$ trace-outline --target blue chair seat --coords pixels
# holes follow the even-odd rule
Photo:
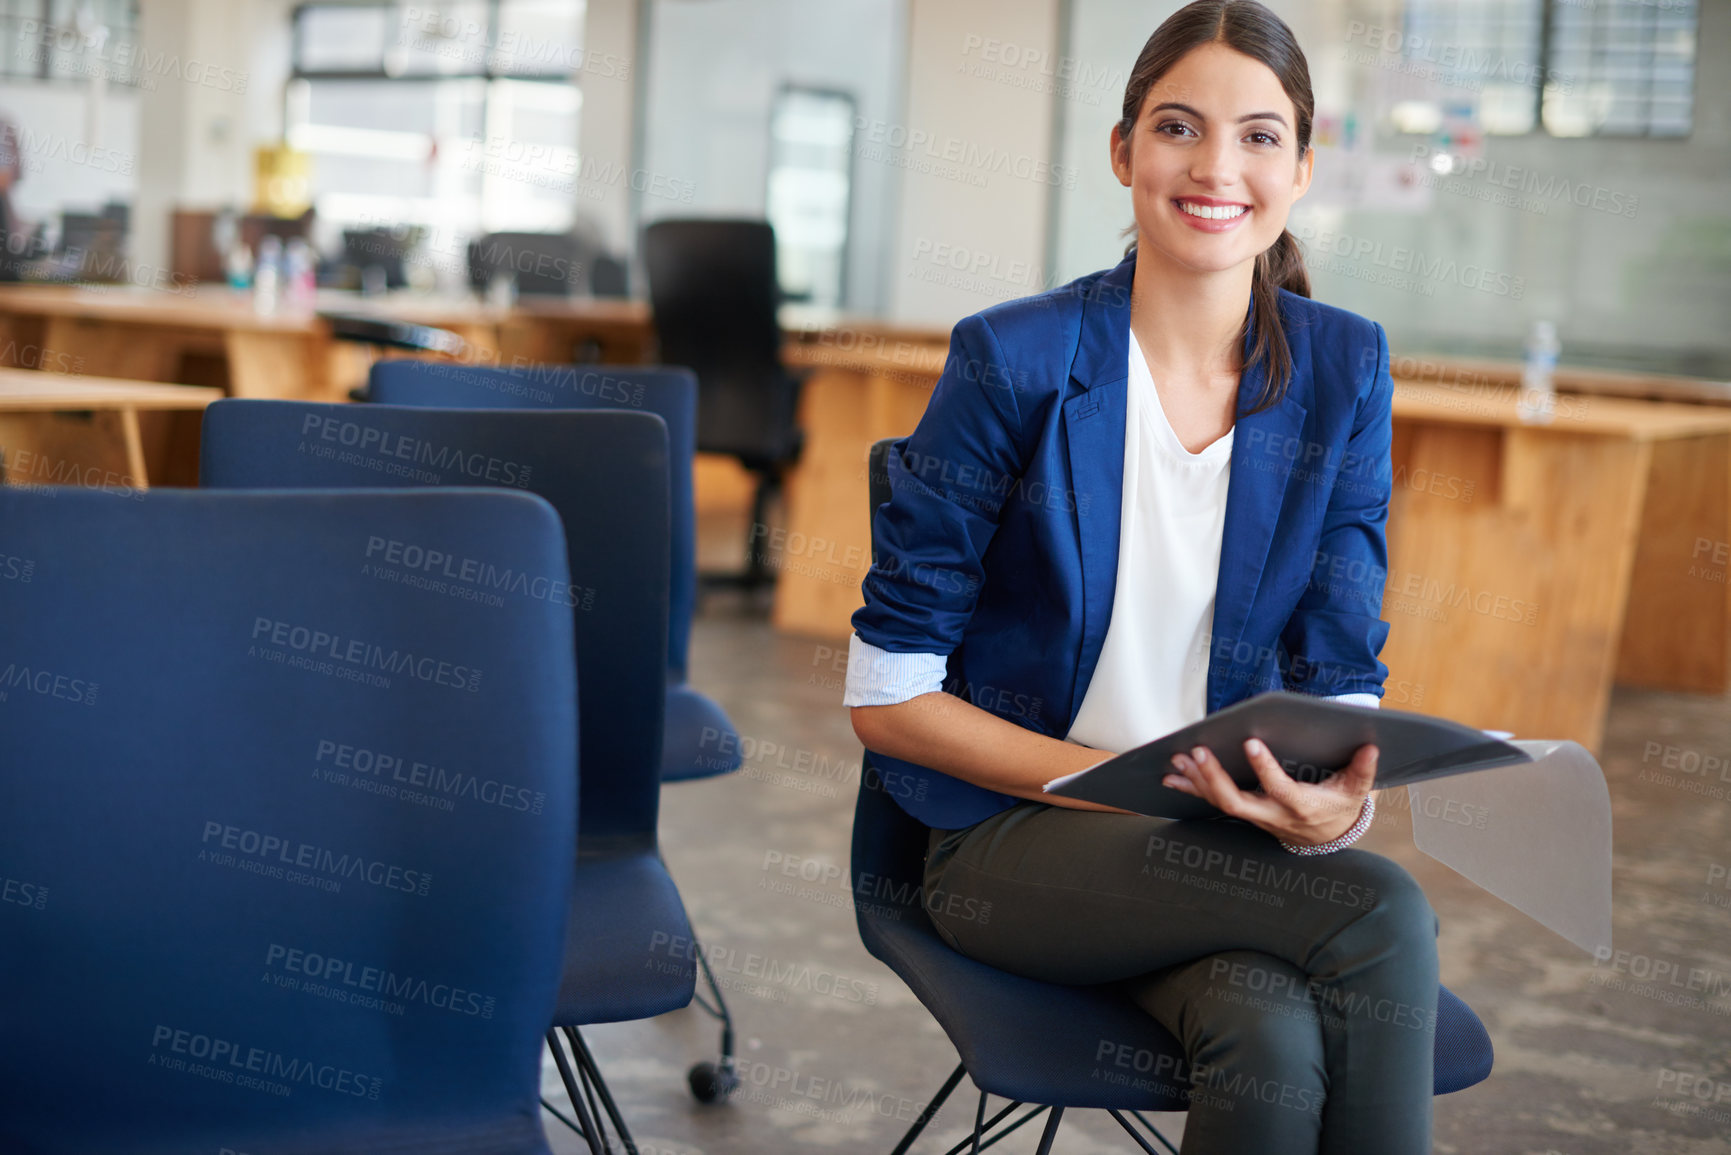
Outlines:
[[[1108,1109],[1146,1150],[1153,1150],[1122,1112],[1185,1110],[1188,1074],[1182,1044],[1136,1004],[1118,984],[1076,987],[1045,983],[1002,971],[964,956],[941,939],[925,911],[922,876],[929,830],[899,805],[865,752],[853,826],[851,873],[858,930],[867,951],[890,967],[932,1014],[957,1049],[962,1062],[895,1149],[906,1152],[966,1072],[981,1092],[1052,1109],[1039,1150],[1048,1152],[1065,1108]],[[1455,1092],[1487,1079],[1494,1059],[1489,1035],[1472,1010],[1445,988],[1439,988],[1433,1093]],[[892,441],[885,438],[872,446],[869,471],[872,511],[890,499],[884,460]],[[974,1138],[983,1146],[994,1139],[977,1125]]]
[[[684,684],[670,684],[667,691],[661,776],[663,782],[704,778],[728,773],[739,768],[741,759],[738,736],[727,714],[713,701]]]
[[[691,1003],[695,989],[696,951],[689,922],[676,887],[653,847],[639,852],[601,857],[579,855],[567,932],[567,968],[559,992],[555,1023],[590,1024],[641,1020],[682,1008]]]
[[[861,938],[870,953],[895,971],[936,1019],[957,1048],[963,1065],[979,1089],[1022,1102],[1123,1110],[1180,1110],[1188,1085],[1172,1077],[1183,1070],[1184,1050],[1179,1042],[1114,984],[1090,987],[1063,986],[1017,976],[964,956],[942,941],[919,902],[905,900],[916,893],[917,877],[907,872],[916,860],[902,859],[895,883],[889,870],[871,871],[856,857],[855,900]],[[1493,1050],[1486,1030],[1470,1008],[1445,988],[1439,989],[1434,1088],[1437,1095],[1461,1090],[1489,1077]],[[907,851],[923,841],[925,830],[887,795],[862,783],[856,829],[876,841],[889,833]],[[890,848],[878,843],[876,858],[885,865]],[[1108,1044],[1116,1049],[1103,1057],[1102,1048]]]
[[[1184,1084],[1163,1074],[1182,1070],[1182,1044],[1114,986],[1066,987],[1012,975],[961,955],[942,941],[917,907],[900,918],[861,916],[861,934],[869,952],[898,974],[956,1044],[963,1064],[979,1089],[1018,1101],[1103,1109],[1180,1110]],[[1490,1073],[1493,1049],[1483,1024],[1465,1003],[1445,988],[1439,988],[1434,1093],[1446,1094],[1481,1083]],[[1122,1062],[1100,1057],[1103,1041],[1122,1049],[1113,1052]],[[1127,1077],[1121,1082],[1095,1074],[1103,1069]]]
[[[891,968],[931,1013],[957,1047],[963,1065],[979,1089],[1017,1101],[1094,1108],[1181,1110],[1186,1087],[1163,1073],[1177,1071],[1185,1053],[1179,1041],[1113,987],[1065,987],[1013,975],[961,955],[942,941],[918,906],[886,914],[860,916],[860,930],[868,951]],[[1101,1063],[1102,1042],[1132,1047],[1130,1066]],[[1123,1082],[1095,1076],[1103,1068],[1126,1075]],[[869,897],[855,896],[860,905],[870,904]]]

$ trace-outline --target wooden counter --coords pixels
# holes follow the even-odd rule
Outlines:
[[[266,316],[255,312],[247,296],[208,286],[190,286],[185,293],[167,293],[128,286],[98,287],[0,285],[0,358],[5,366],[149,382],[190,382],[220,386],[234,396],[325,399],[337,392],[329,333],[310,311],[285,310]]]
[[[1389,519],[1390,573],[1382,613],[1393,629],[1382,657],[1391,670],[1386,701],[1496,729],[1531,737],[1568,738],[1598,749],[1612,682],[1720,695],[1731,682],[1731,592],[1722,555],[1731,536],[1731,409],[1576,394],[1560,394],[1556,419],[1547,425],[1526,425],[1517,418],[1512,388],[1498,396],[1398,381],[1394,410],[1395,489]]]
[[[469,344],[468,358],[478,364],[516,364],[575,360],[577,354],[624,362],[642,362],[653,348],[648,306],[632,301],[527,301],[509,310],[494,309],[474,300],[395,295],[377,298],[320,291],[311,309],[283,304],[271,314],[256,313],[250,294],[199,284],[179,294],[130,287],[0,285],[0,366],[163,382],[189,382],[217,386],[232,396],[342,401],[351,387],[362,384],[373,355],[368,347],[334,340],[319,312],[336,312],[403,321],[453,330]]]
[[[1383,616],[1394,626],[1383,656],[1391,668],[1386,702],[1531,736],[1570,738],[1597,747],[1611,682],[1718,694],[1731,685],[1731,408],[1611,397],[1630,392],[1731,402],[1731,384],[1561,368],[1556,419],[1544,427],[1522,424],[1514,411],[1519,365],[1478,360],[1397,356],[1389,574]],[[923,412],[947,353],[948,329],[850,318],[814,309],[783,309],[786,362],[810,371],[800,409],[807,439],[801,463],[788,479],[785,533],[769,545],[780,570],[773,620],[779,629],[837,641],[847,638],[869,556],[866,455],[873,440],[910,432]],[[0,286],[0,362],[32,368],[163,381],[205,379],[236,395],[341,400],[364,376],[368,351],[331,340],[327,326],[309,309],[259,317],[246,296],[207,286],[182,297],[130,289]],[[480,363],[639,362],[654,356],[652,321],[643,302],[606,300],[524,301],[506,311],[472,301],[320,294],[318,308],[374,315],[456,330]],[[702,457],[697,470],[700,509],[731,507],[748,501],[749,487],[735,465]],[[162,449],[166,434],[152,440],[142,411],[140,445]]]
[[[1548,426],[1521,423],[1508,377],[1468,372],[1397,383],[1393,410],[1395,483],[1388,536],[1391,561],[1382,617],[1393,625],[1382,658],[1390,667],[1384,703],[1535,737],[1568,738],[1597,749],[1612,682],[1717,694],[1731,685],[1731,589],[1726,576],[1731,537],[1731,409],[1563,393]],[[781,629],[840,642],[847,637],[870,557],[865,454],[875,439],[907,433],[918,423],[944,359],[944,345],[886,333],[875,342],[832,333],[789,347],[788,360],[814,368],[801,409],[807,437],[804,461],[791,481],[774,620]]]
[[[0,369],[0,449],[6,485],[65,484],[145,490],[155,476],[186,486],[197,479],[173,477],[173,462],[184,460],[188,445],[196,462],[200,416],[205,406],[222,395],[217,389],[121,380],[95,379],[16,369]]]

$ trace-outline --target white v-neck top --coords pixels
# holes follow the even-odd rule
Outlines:
[[[1233,429],[1194,455],[1184,448],[1163,411],[1148,365],[1132,333],[1129,339],[1126,424],[1118,565],[1112,611],[1098,661],[1066,740],[1120,754],[1205,717],[1210,642],[1228,490]],[[852,636],[843,705],[852,707],[896,704],[942,688],[948,655],[887,652]],[[1357,692],[1331,698],[1357,705],[1380,706],[1378,695]]]
[[[1145,359],[1133,334],[1130,339],[1119,552],[1112,611],[1097,664],[1067,738],[1095,748],[1122,753],[1205,717],[1209,650],[1229,482],[1233,429],[1194,455],[1184,448],[1165,414]]]

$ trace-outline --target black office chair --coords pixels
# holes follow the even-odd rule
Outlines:
[[[320,283],[324,286],[366,292],[404,288],[408,284],[406,266],[410,252],[421,242],[423,230],[418,227],[344,229],[342,254],[321,271]]]
[[[498,232],[484,235],[468,242],[467,256],[470,285],[477,291],[485,291],[497,273],[508,273],[515,279],[517,295],[565,297],[573,295],[588,284],[593,257],[574,235],[518,232]]]
[[[659,220],[645,229],[644,252],[661,362],[693,368],[699,381],[697,451],[732,456],[758,478],[747,540],[748,568],[740,575],[700,574],[702,583],[737,585],[753,590],[774,580],[758,542],[770,498],[780,490],[786,472],[798,459],[804,438],[796,422],[801,377],[789,372],[780,361],[781,333],[776,313],[779,300],[773,228],[762,220]]]
[[[319,315],[329,325],[331,337],[335,340],[385,349],[440,353],[463,359],[468,352],[468,343],[458,334],[450,330],[384,318],[322,311]],[[360,402],[368,400],[367,387],[365,383],[348,389],[349,400]]]

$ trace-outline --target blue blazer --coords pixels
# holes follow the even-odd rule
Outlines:
[[[1024,727],[1060,739],[1069,732],[1099,657],[1113,607],[1121,521],[1133,251],[1118,266],[1036,296],[1000,304],[962,320],[953,331],[947,363],[915,433],[897,442],[887,461],[893,497],[874,513],[875,559],[852,623],[862,640],[891,652],[948,654],[945,690]],[[1387,564],[1385,526],[1392,482],[1390,357],[1380,324],[1284,291],[1280,306],[1294,371],[1280,403],[1236,422],[1209,654],[1207,712],[1273,688],[1325,695],[1381,691],[1388,669],[1378,658],[1390,627],[1379,618]],[[1019,801],[932,769],[867,751],[884,787],[912,815],[930,827],[958,830]],[[1264,385],[1260,370],[1241,375],[1238,413],[1251,409]]]

